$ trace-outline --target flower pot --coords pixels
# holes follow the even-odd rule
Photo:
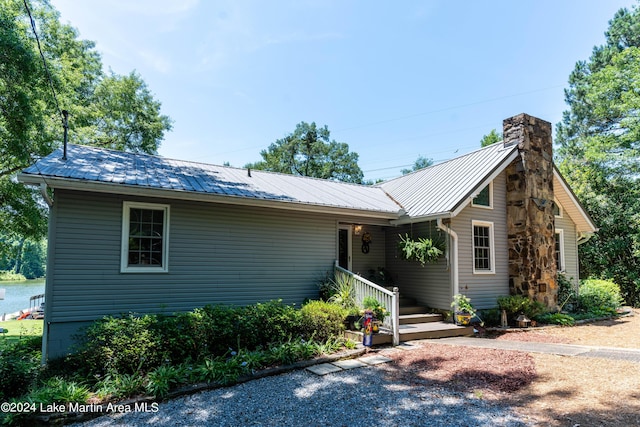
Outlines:
[[[459,312],[461,313],[456,313],[455,316],[456,324],[464,326],[468,326],[470,323],[473,316],[467,313],[465,313]]]

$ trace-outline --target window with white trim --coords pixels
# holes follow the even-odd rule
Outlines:
[[[562,229],[555,229],[555,258],[557,270],[559,272],[565,272],[564,247],[564,235]]]
[[[472,206],[484,208],[488,209],[492,209],[493,199],[492,182],[491,182],[481,190],[478,194],[472,201]]]
[[[168,272],[168,243],[169,205],[133,202],[125,202],[123,204],[123,214],[121,260],[121,272],[142,272],[146,273],[153,272]]]
[[[476,221],[472,221],[473,251],[473,270],[474,274],[485,274],[494,273],[494,241],[493,222]]]
[[[554,201],[553,208],[553,212],[555,217],[562,218],[563,216],[562,209],[558,202],[556,201]]]

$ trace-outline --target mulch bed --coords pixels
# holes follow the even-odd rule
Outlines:
[[[467,392],[481,390],[504,393],[517,391],[531,383],[536,377],[535,360],[528,354],[519,352],[467,347],[454,347],[424,344],[422,347],[408,351],[397,350],[384,355],[393,359],[395,363],[389,366],[387,374],[393,379],[414,385],[424,385],[435,384],[454,388],[459,391]]]

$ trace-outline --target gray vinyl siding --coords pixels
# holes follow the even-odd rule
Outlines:
[[[452,229],[458,234],[459,251],[459,292],[469,297],[476,308],[482,309],[495,307],[497,297],[509,294],[508,260],[506,206],[506,177],[504,171],[493,182],[493,209],[486,209],[469,205],[462,210],[460,214],[452,219]],[[494,241],[493,253],[495,270],[494,274],[473,274],[473,248],[472,221],[484,221],[493,223]]]
[[[579,281],[578,252],[577,237],[576,225],[566,213],[563,208],[563,217],[555,217],[555,229],[563,229],[564,241],[564,260],[565,264],[563,273],[567,278],[571,279],[573,283],[577,285]]]
[[[387,229],[386,246],[386,267],[393,277],[402,297],[408,297],[416,299],[419,304],[432,308],[443,309],[449,309],[452,295],[450,270],[445,256],[442,256],[438,262],[427,264],[423,267],[417,262],[403,260],[400,256],[398,246],[399,236],[407,233],[415,238],[422,237],[445,240],[447,235],[437,229],[435,222],[424,222],[415,224]]]
[[[313,214],[216,204],[159,200],[57,190],[55,196],[53,242],[51,253],[56,255],[49,260],[49,277],[47,301],[47,321],[55,324],[93,320],[109,314],[185,311],[208,304],[218,303],[242,305],[279,298],[286,303],[301,303],[305,298],[318,296],[317,281],[334,266],[337,218]],[[168,273],[120,273],[122,212],[123,200],[170,204]],[[49,349],[64,348],[68,335],[67,326],[54,328],[48,338],[53,345]],[[54,340],[63,340],[54,345]]]

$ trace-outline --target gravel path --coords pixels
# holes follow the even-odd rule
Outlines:
[[[413,385],[391,380],[384,370],[388,369],[385,364],[335,373],[320,377],[303,370],[257,380],[234,386],[186,396],[160,404],[157,412],[134,412],[127,414],[103,416],[81,425],[98,427],[115,426],[203,426],[346,426],[350,427],[367,426],[523,426],[527,425],[508,408],[475,397],[438,388]]]

